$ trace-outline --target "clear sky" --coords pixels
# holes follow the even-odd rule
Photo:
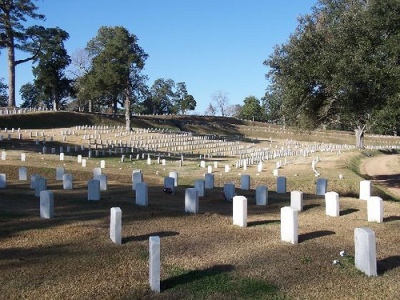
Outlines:
[[[149,76],[149,86],[158,78],[172,79],[176,82],[185,82],[189,93],[193,95],[197,103],[196,113],[203,114],[215,93],[221,91],[227,94],[230,104],[242,104],[245,97],[253,95],[259,98],[263,96],[268,85],[265,75],[268,70],[262,63],[273,51],[275,45],[286,42],[289,36],[296,29],[298,16],[309,13],[318,0],[140,0],[38,0],[39,12],[46,16],[46,22],[36,21],[35,24],[51,27],[59,27],[68,32],[71,38],[65,44],[70,55],[78,49],[83,49],[91,38],[95,37],[98,29],[102,26],[123,26],[138,37],[138,43],[149,56],[143,73]],[[30,62],[17,66],[16,76],[17,105],[21,104],[19,93],[20,86],[33,80]],[[2,50],[0,58],[0,77],[4,77],[4,82],[8,83],[6,67],[6,51]],[[17,59],[25,58],[24,54],[19,53]]]

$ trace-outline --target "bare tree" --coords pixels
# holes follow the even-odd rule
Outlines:
[[[220,90],[220,91],[215,92],[212,96],[212,100],[215,104],[217,109],[218,109],[222,116],[225,116],[226,112],[226,109],[229,104],[229,99],[226,92]]]
[[[204,114],[207,116],[215,116],[216,112],[216,107],[211,104],[213,103],[209,103],[209,104]]]

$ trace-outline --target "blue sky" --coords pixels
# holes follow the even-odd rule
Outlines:
[[[193,95],[197,103],[196,113],[203,114],[212,99],[212,95],[219,91],[227,94],[230,104],[242,104],[245,97],[253,95],[259,98],[263,96],[268,85],[265,75],[268,70],[262,63],[272,52],[275,45],[286,42],[289,36],[296,29],[298,16],[309,13],[318,0],[168,0],[107,0],[38,0],[39,12],[46,16],[46,22],[34,22],[47,27],[60,27],[71,35],[65,45],[70,55],[78,49],[83,49],[91,38],[95,37],[98,29],[102,26],[123,26],[138,37],[140,45],[149,56],[143,73],[149,76],[149,86],[158,78],[167,78],[179,82],[185,82],[189,93]],[[21,104],[19,93],[20,86],[32,80],[31,63],[26,63],[17,67],[16,77],[17,105]],[[0,75],[7,84],[6,51],[2,50],[0,58]],[[24,54],[18,54],[17,59],[25,58]]]

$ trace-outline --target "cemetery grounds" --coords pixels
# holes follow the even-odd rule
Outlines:
[[[0,160],[0,172],[7,175],[7,187],[0,190],[0,299],[400,299],[400,227],[399,186],[400,160],[397,150],[375,149],[314,152],[307,156],[290,156],[279,170],[279,175],[287,178],[287,194],[276,194],[276,178],[272,173],[279,158],[264,161],[262,171],[258,172],[257,165],[248,165],[247,170],[236,168],[237,156],[208,157],[206,148],[196,150],[193,155],[184,156],[182,167],[179,167],[179,158],[165,154],[166,166],[159,164],[155,153],[151,154],[151,164],[147,165],[147,155],[121,161],[121,155],[88,158],[86,168],[77,163],[77,152],[65,153],[65,161],[60,161],[58,154],[42,154],[43,143],[37,145],[24,128],[22,141],[14,131],[10,142],[6,138],[0,143],[7,154],[6,160]],[[240,142],[250,148],[281,149],[294,141],[310,147],[323,143],[352,143],[348,134],[335,132],[300,133],[280,130],[276,127],[261,128],[242,126],[240,130],[245,138]],[[354,267],[354,230],[358,227],[369,227],[376,232],[378,276],[369,278]],[[294,190],[304,191],[304,211],[299,213],[299,243],[294,245],[280,241],[280,209],[290,204],[290,193]],[[55,217],[51,219],[40,219],[39,201],[27,181],[18,181],[18,168],[26,166],[29,174],[39,174],[47,178],[48,188],[54,192]],[[200,198],[199,214],[184,213],[184,199],[185,189],[193,186],[195,180],[204,178],[207,168],[200,168],[200,154],[215,176],[215,187]],[[364,179],[373,180],[373,193],[384,199],[384,223],[367,223],[366,202],[358,199],[359,182]],[[224,200],[221,193],[224,183],[235,182],[237,195],[244,195],[248,201],[248,223],[246,229],[232,225],[232,203]],[[148,241],[150,236],[159,236],[161,240],[161,293],[151,293],[148,282]],[[321,177],[328,179],[328,190],[340,194],[340,217],[325,216],[324,196],[315,196],[316,177],[310,164],[317,156],[320,160],[315,166]],[[99,167],[101,159],[106,161],[106,167],[101,171],[108,176],[108,190],[101,192],[101,201],[87,201],[87,181],[93,177],[93,168]],[[131,176],[134,169],[142,169],[145,182],[149,184],[149,204],[146,208],[135,205],[135,194],[132,190]],[[59,128],[43,130],[48,150],[64,145],[83,145],[82,132],[78,135],[67,135],[64,141]],[[110,207],[120,207],[122,211],[122,245],[113,244],[109,238]],[[55,169],[61,166],[74,177],[74,190],[63,190],[62,182],[55,180]],[[178,172],[179,178],[175,196],[163,193],[163,179],[172,171]],[[255,206],[255,187],[262,184],[269,188],[268,206]],[[399,145],[400,138],[370,137],[365,142],[376,145]],[[240,190],[240,174],[250,174],[251,190]],[[26,154],[26,162],[20,161],[21,152]],[[230,165],[230,172],[225,172],[224,165]],[[338,254],[343,250],[347,253],[343,257]],[[109,139],[116,139],[110,133]]]

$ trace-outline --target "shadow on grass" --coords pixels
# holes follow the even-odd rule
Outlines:
[[[182,274],[166,279],[161,281],[161,291],[171,289],[180,285],[185,285],[197,281],[201,280],[208,277],[212,277],[223,273],[227,273],[233,271],[234,269],[233,265],[217,265],[212,267],[200,270],[195,270],[186,272]]]
[[[249,222],[247,223],[247,227],[259,226],[264,225],[280,223],[280,220],[260,220],[262,221],[257,221]]]
[[[123,244],[134,241],[144,241],[148,240],[150,236],[159,236],[160,238],[163,237],[174,236],[179,235],[179,232],[171,231],[161,231],[159,232],[154,232],[149,234],[136,236],[133,236],[122,238],[122,242]]]
[[[342,216],[357,212],[360,210],[358,209],[351,208],[347,209],[340,211],[340,216]]]
[[[336,234],[334,231],[322,230],[320,231],[316,231],[303,234],[300,234],[298,237],[298,242],[300,243],[309,240],[325,236]]]
[[[400,216],[388,216],[390,217],[385,217],[383,218],[383,222],[387,222],[398,221],[400,220]]]
[[[309,205],[304,205],[303,207],[303,211],[306,211],[316,207],[322,206],[319,204],[307,204]]]
[[[390,270],[400,267],[400,256],[392,256],[378,261],[377,264],[377,269],[378,275],[381,275]]]

